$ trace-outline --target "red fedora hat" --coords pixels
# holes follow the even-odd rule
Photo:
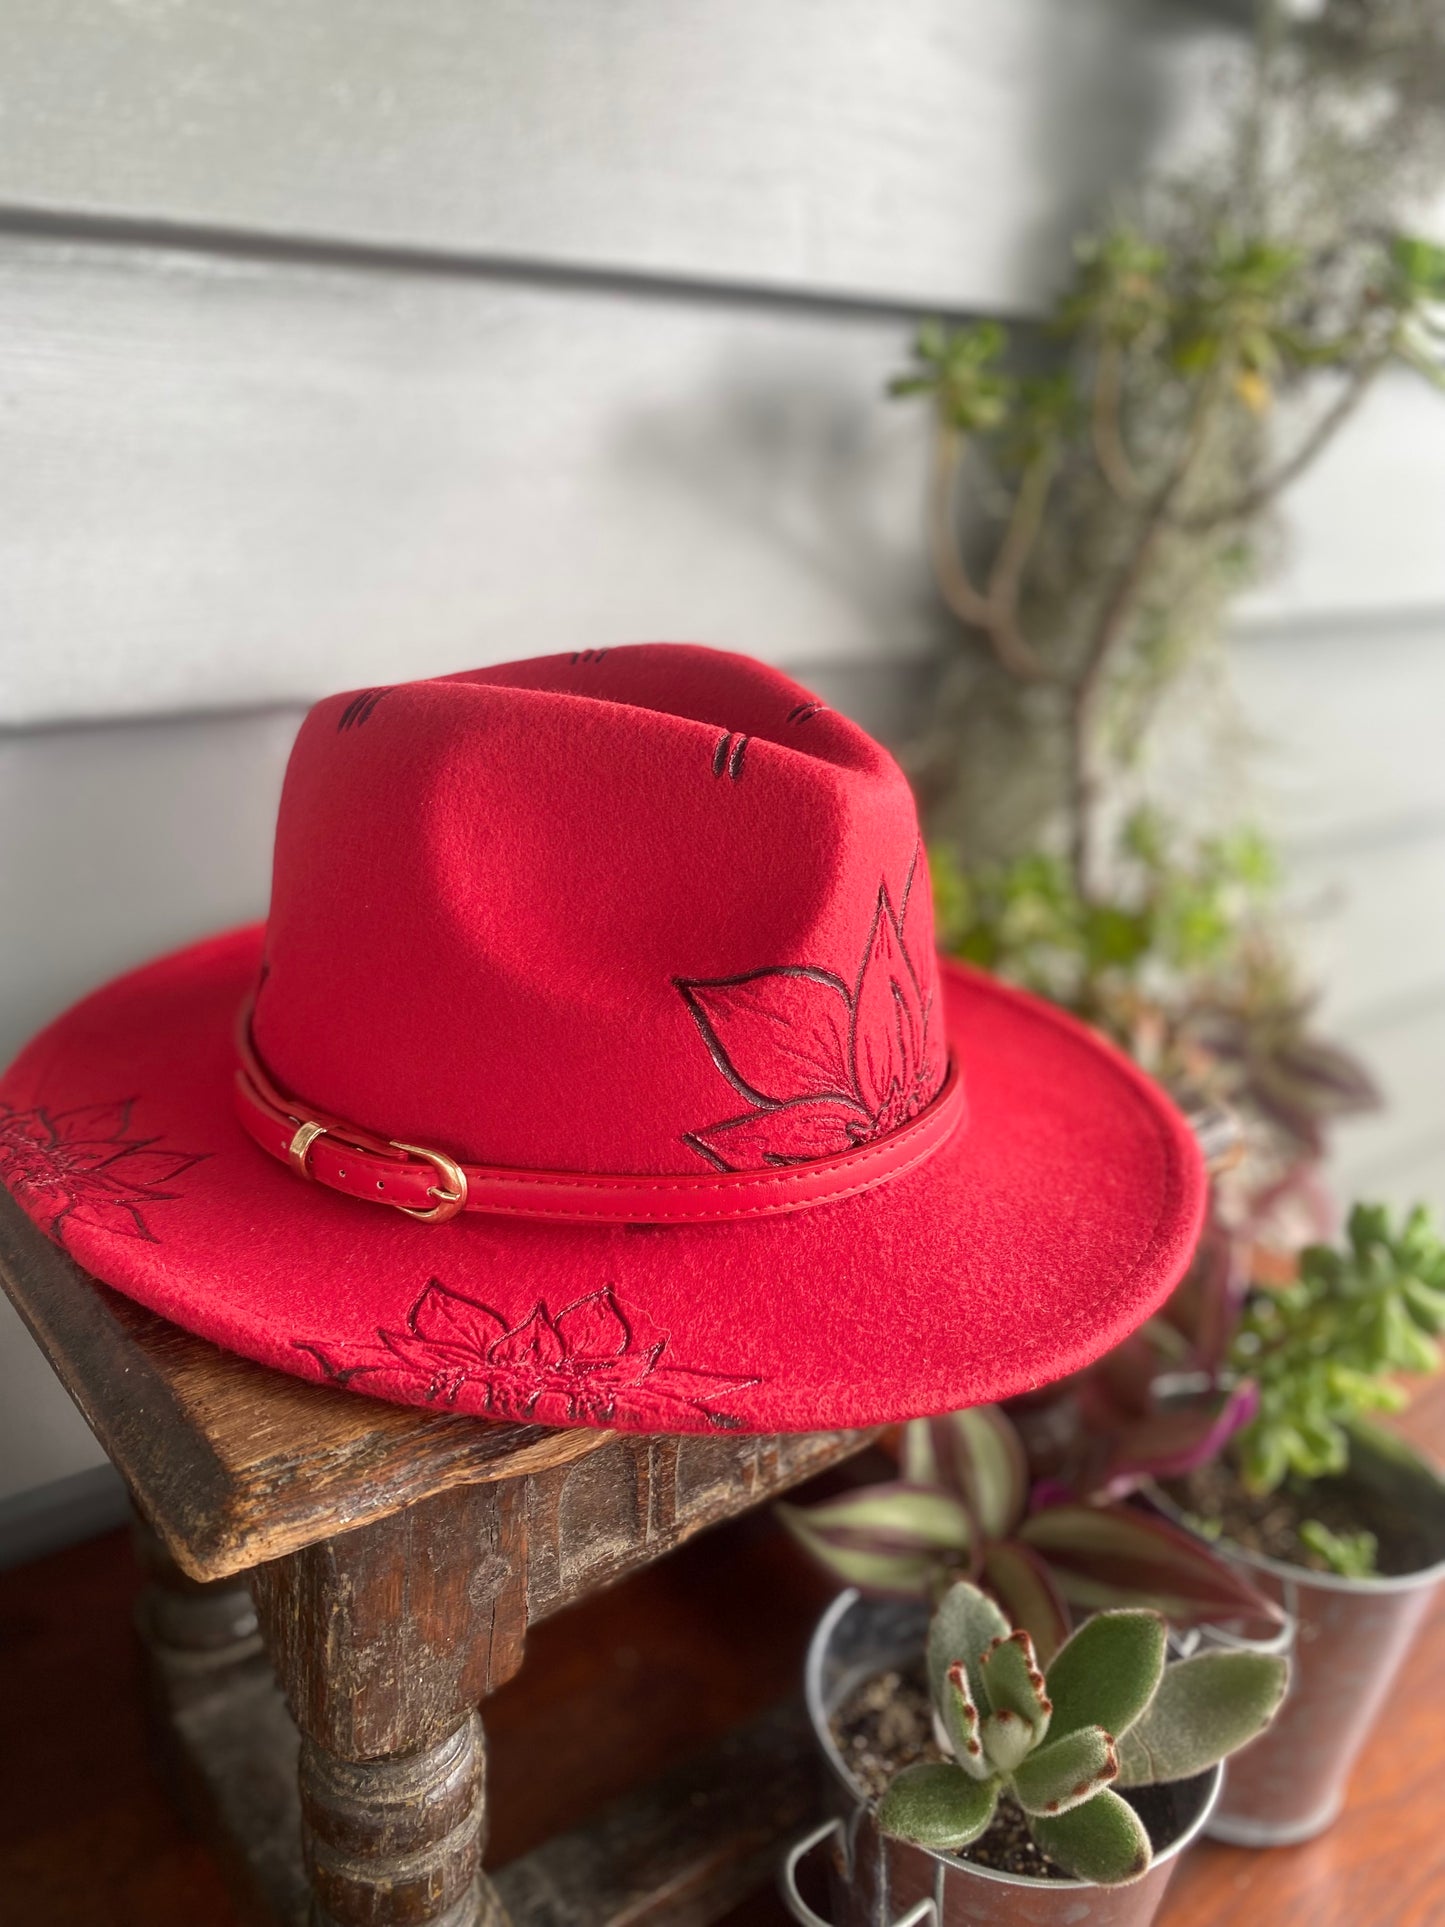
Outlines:
[[[1161,1091],[1097,1036],[1046,1004],[937,958],[914,804],[897,764],[863,732],[772,669],[700,646],[650,645],[579,653],[330,698],[301,727],[281,799],[269,922],[200,943],[105,986],[35,1038],[0,1082],[0,1174],[26,1211],[95,1275],[195,1332],[279,1369],[396,1401],[513,1419],[669,1431],[802,1429],[882,1422],[1003,1397],[1077,1369],[1140,1324],[1180,1276],[1198,1231],[1205,1183],[1193,1137]]]

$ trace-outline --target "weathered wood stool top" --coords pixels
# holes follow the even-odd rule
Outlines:
[[[484,1826],[481,1700],[520,1667],[528,1624],[861,1448],[865,1433],[747,1437],[640,1437],[421,1413],[290,1378],[217,1350],[98,1283],[53,1246],[0,1191],[0,1274],[17,1308],[128,1486],[156,1539],[145,1627],[192,1798],[244,1833],[254,1917],[304,1921],[308,1904],[284,1832],[295,1818],[294,1792],[277,1784],[274,1757],[297,1746],[270,1703],[269,1658],[300,1734],[300,1829],[313,1922],[345,1927],[416,1923],[463,1927],[505,1918],[496,1890],[479,1872]],[[606,1880],[597,1873],[598,1909],[566,1919],[607,1919]]]

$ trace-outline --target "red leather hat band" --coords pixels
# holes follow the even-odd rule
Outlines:
[[[950,1061],[940,1093],[927,1108],[895,1132],[835,1158],[760,1171],[681,1176],[642,1176],[533,1171],[462,1163],[437,1150],[385,1140],[311,1108],[277,1090],[260,1063],[250,1039],[249,1005],[240,1015],[234,1101],[239,1121],[259,1147],[302,1177],[349,1197],[398,1209],[425,1222],[443,1223],[463,1211],[594,1223],[695,1224],[781,1214],[860,1194],[919,1166],[952,1135],[967,1115],[963,1084],[955,1063]]]

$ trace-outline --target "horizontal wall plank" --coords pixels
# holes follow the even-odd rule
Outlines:
[[[1387,1104],[1379,1114],[1340,1126],[1331,1165],[1336,1184],[1345,1198],[1382,1196],[1400,1205],[1427,1202],[1445,1224],[1445,1043],[1445,988],[1444,984],[1434,1002],[1418,1007],[1402,1007],[1388,1018],[1370,1025],[1351,1038],[1381,1082]]]
[[[1445,720],[1445,606],[1431,612],[1393,613],[1385,606],[1387,585],[1380,579],[1373,611],[1298,618],[1267,632],[1238,625],[1229,659],[1249,783],[1261,815],[1299,857],[1348,847],[1357,852],[1445,827],[1445,759],[1440,749]],[[1366,500],[1379,471],[1364,471],[1358,486]],[[1445,520],[1445,469],[1443,465],[1436,514]],[[1445,408],[1441,404],[1441,457],[1445,465]]]
[[[886,8],[867,0],[625,0],[476,5],[472,0],[350,0],[346,7],[301,7],[292,0],[189,0],[185,6],[119,4],[119,0],[8,0],[0,15],[5,112],[0,124],[0,202],[14,208],[79,213],[850,296],[929,306],[1030,308],[1058,281],[1077,224],[1177,123],[1235,37],[1205,10],[1156,0],[916,0]]]
[[[1441,611],[1445,598],[1445,396],[1412,371],[1398,370],[1379,382],[1356,415],[1281,501],[1279,552],[1264,582],[1242,601],[1242,619],[1263,629],[1296,625],[1307,618],[1326,624],[1353,623],[1367,630],[1371,618],[1383,611]],[[1275,433],[1282,452],[1298,446],[1299,430],[1279,427]],[[1445,233],[1444,204],[1436,210],[1436,229]]]
[[[329,688],[447,670],[543,650],[658,636],[698,636],[786,661],[919,658],[940,632],[921,541],[923,413],[882,399],[906,335],[896,320],[608,291],[313,267],[14,238],[0,242],[0,408],[0,525],[7,617],[0,639],[0,724],[307,700]],[[1419,521],[1419,482],[1370,430],[1367,410],[1352,486],[1375,520]],[[1410,593],[1445,606],[1445,544],[1420,542]],[[1445,409],[1426,397],[1416,422],[1445,493]],[[1386,610],[1399,586],[1357,545],[1358,596]],[[1299,519],[1298,553],[1331,547],[1339,531]],[[1330,624],[1308,611],[1299,618],[1329,650]]]
[[[1445,826],[1438,832],[1365,847],[1349,846],[1286,860],[1286,903],[1313,981],[1321,988],[1321,1021],[1350,1033],[1367,1033],[1378,1023],[1445,995]],[[1445,1125],[1445,1084],[1441,1084],[1440,1119]]]
[[[1238,705],[1236,766],[1223,774],[1229,808],[1239,809],[1241,799],[1276,840],[1284,863],[1286,906],[1324,996],[1324,1018],[1350,1032],[1401,1009],[1414,1008],[1445,984],[1445,762],[1439,747],[1445,719],[1445,614],[1427,619],[1381,616],[1298,621],[1273,634],[1245,633],[1231,652]]]
[[[1350,1159],[1336,1160],[1331,1180],[1340,1199],[1346,1203],[1354,1200],[1383,1201],[1402,1212],[1422,1203],[1432,1212],[1437,1229],[1445,1228],[1445,1125],[1416,1141],[1393,1145],[1382,1155],[1372,1153],[1368,1136],[1352,1151]]]
[[[0,736],[0,820],[8,829],[0,845],[0,1063],[7,1063],[32,1031],[99,982],[185,941],[265,915],[269,896],[271,847],[281,779],[301,712],[291,711]]]
[[[925,654],[937,629],[919,530],[924,425],[918,412],[880,399],[903,338],[896,322],[473,281],[324,270],[12,239],[1,245],[0,526],[7,611],[0,647],[0,723],[306,700],[324,691],[556,649],[659,637],[698,637],[790,662]]]

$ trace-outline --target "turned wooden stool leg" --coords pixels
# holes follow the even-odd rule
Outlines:
[[[149,1524],[137,1513],[132,1518],[132,1541],[145,1584],[136,1606],[136,1626],[151,1661],[198,1675],[213,1675],[259,1654],[261,1643],[256,1610],[245,1576],[210,1582],[194,1581],[178,1568]]]
[[[369,1762],[340,1761],[309,1740],[303,1743],[300,1765],[304,1852],[315,1903],[317,1927],[368,1927],[379,1920],[435,1923],[435,1927],[490,1927],[502,1917],[478,1879],[484,1835],[484,1753],[481,1721],[474,1712],[441,1741],[420,1751]]]
[[[251,1579],[266,1645],[303,1738],[300,1763],[303,1847],[312,1897],[313,1927],[505,1927],[506,1916],[480,1866],[485,1839],[484,1742],[476,1705],[520,1664],[525,1625],[525,1572],[519,1482],[453,1489],[386,1518],[257,1568]]]
[[[265,1672],[256,1610],[244,1577],[207,1583],[191,1579],[178,1568],[149,1524],[136,1513],[132,1523],[132,1541],[145,1584],[135,1603],[135,1624],[144,1654],[146,1723],[152,1761],[174,1804],[199,1835],[209,1832],[210,1798],[182,1730],[189,1719],[225,1702],[244,1678]]]

